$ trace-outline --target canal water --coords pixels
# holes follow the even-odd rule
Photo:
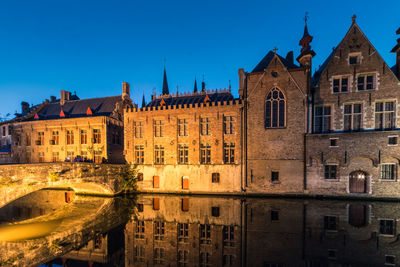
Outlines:
[[[0,266],[259,266],[266,267],[299,266],[315,267],[322,266],[396,266],[400,264],[400,242],[399,235],[400,203],[389,202],[339,201],[292,199],[239,198],[217,197],[151,195],[145,194],[130,198],[100,198],[79,196],[70,191],[41,190],[19,199],[0,209]]]

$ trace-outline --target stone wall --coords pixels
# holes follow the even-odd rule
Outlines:
[[[77,193],[83,193],[105,195],[111,196],[120,192],[122,186],[116,174],[120,171],[121,165],[96,164],[86,163],[44,163],[42,164],[6,165],[0,165],[0,207],[14,200],[31,192],[45,188],[71,188]]]

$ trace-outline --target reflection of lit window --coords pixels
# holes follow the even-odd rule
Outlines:
[[[224,226],[223,229],[223,244],[224,246],[228,246],[233,247],[234,245],[234,226]]]
[[[164,222],[156,221],[154,223],[154,239],[157,240],[162,240],[164,239],[165,231],[165,224]]]
[[[179,250],[178,253],[178,266],[180,267],[184,267],[189,266],[188,263],[189,263],[188,250]]]
[[[178,242],[187,242],[188,238],[188,223],[178,223]]]
[[[143,245],[138,245],[136,246],[135,247],[135,256],[134,258],[135,262],[144,262],[145,260],[145,249]]]
[[[327,230],[333,231],[337,230],[337,217],[335,216],[324,216],[324,229]]]
[[[381,219],[380,222],[380,231],[379,233],[383,235],[394,235],[395,233],[395,224],[394,220],[390,219]]]
[[[154,248],[154,264],[163,264],[164,260],[165,254],[164,248]]]
[[[200,224],[200,243],[203,244],[207,244],[211,243],[211,226],[207,224]]]
[[[145,222],[143,221],[137,221],[136,231],[135,236],[136,239],[144,239],[145,227]]]
[[[211,256],[210,253],[206,252],[200,252],[200,266],[202,267],[206,267],[211,266],[211,262],[210,260]]]

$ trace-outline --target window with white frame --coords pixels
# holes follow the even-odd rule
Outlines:
[[[349,91],[349,77],[345,76],[341,77],[334,77],[333,80],[333,91],[334,93],[347,92]]]
[[[390,129],[394,129],[395,127],[395,102],[393,101],[387,101],[383,102],[377,102],[375,105],[375,129],[380,130]]]
[[[331,107],[329,106],[320,106],[315,108],[314,119],[314,132],[317,133],[329,132],[331,129]]]
[[[141,121],[136,121],[138,122],[134,122],[134,128],[135,138],[143,138],[143,122]]]
[[[359,91],[372,90],[376,89],[376,84],[375,80],[376,80],[375,74],[362,74],[357,77],[357,90]]]
[[[164,124],[162,120],[154,120],[153,127],[154,125],[154,137],[163,137],[164,128]]]
[[[188,154],[189,148],[188,150],[188,145],[184,144],[179,144],[178,147],[178,156],[179,154],[178,163],[181,164],[188,164]]]
[[[344,131],[358,131],[361,129],[362,113],[362,105],[360,104],[345,104],[344,107]]]
[[[351,53],[349,54],[348,61],[349,65],[356,65],[361,64],[361,53],[357,52],[358,53]]]
[[[381,175],[380,175],[382,180],[396,180],[397,176],[397,171],[396,164],[381,164]]]

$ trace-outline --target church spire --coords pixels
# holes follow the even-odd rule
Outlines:
[[[146,105],[145,97],[143,93],[142,102],[142,107],[145,107]]]
[[[197,80],[195,76],[194,89],[194,93],[197,93],[198,92],[197,87]]]
[[[312,42],[313,38],[309,33],[307,24],[308,16],[308,12],[306,12],[304,20],[305,23],[303,36],[299,42],[299,44],[301,47],[301,52],[299,56],[298,56],[296,60],[300,63],[301,66],[307,66],[311,67],[311,63],[312,57],[314,57],[316,53],[311,49],[311,47],[310,43]]]
[[[169,95],[169,91],[167,79],[166,70],[164,65],[164,70],[163,83],[162,94],[165,95]]]

